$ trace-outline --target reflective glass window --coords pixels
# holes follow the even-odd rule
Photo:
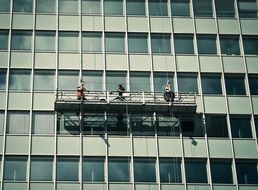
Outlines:
[[[258,36],[243,36],[243,40],[244,50],[246,55],[258,55]]]
[[[145,34],[129,33],[128,35],[128,39],[129,53],[148,53],[148,44],[147,42],[148,36],[149,35]]]
[[[8,50],[8,36],[9,32],[6,30],[0,30],[0,50]]]
[[[188,0],[171,0],[171,8],[172,16],[184,16],[189,17],[191,15],[190,12],[190,1]]]
[[[82,35],[82,50],[86,52],[101,52],[102,50],[102,35],[101,33],[93,32],[83,32]]]
[[[100,0],[82,0],[82,13],[85,14],[101,14],[101,5]]]
[[[4,170],[4,180],[21,181],[26,181],[27,162],[27,157],[21,156],[7,156],[5,157]]]
[[[180,127],[178,121],[177,123],[177,118],[173,117],[171,117],[171,113],[165,113],[163,114],[157,114],[156,117],[156,121],[155,123],[158,137],[159,136],[175,136],[179,137],[180,135]]]
[[[197,76],[197,74],[187,74],[181,73],[183,74],[178,74],[178,89],[180,93],[187,93],[194,92],[198,93]]]
[[[122,84],[122,85],[126,90],[127,85],[126,80],[126,72],[110,72],[110,71],[106,73],[106,82],[107,90],[111,90],[113,91],[118,90],[118,85],[121,84]]]
[[[193,37],[192,35],[183,35],[175,34],[174,37],[175,53],[178,54],[194,54]]]
[[[56,0],[37,0],[36,3],[36,13],[55,13],[56,11]]]
[[[0,133],[3,133],[4,129],[5,115],[4,111],[0,111]]]
[[[59,71],[58,76],[58,89],[61,90],[75,90],[78,84],[79,73],[75,71]]]
[[[59,8],[59,13],[70,14],[78,14],[78,0],[59,0],[59,4],[58,2]]]
[[[171,53],[170,35],[171,34],[152,34],[151,37],[152,53]]]
[[[164,87],[168,80],[170,83],[173,91],[174,88],[173,79],[173,74],[171,73],[154,72],[154,91],[157,92],[162,92],[164,91]]]
[[[134,174],[135,182],[156,182],[156,169],[155,167],[156,161],[155,159],[147,158],[135,158],[134,161]]]
[[[206,160],[190,159],[185,159],[185,163],[186,181],[188,183],[208,183],[207,174],[206,164]]]
[[[182,183],[181,166],[181,159],[177,158],[173,158],[169,159],[160,158],[160,181],[164,183]]]
[[[0,12],[9,12],[10,10],[10,2],[12,1],[8,0],[0,0]]]
[[[59,32],[59,36],[58,40],[59,50],[62,51],[78,51],[79,49],[78,33],[74,32]]]
[[[9,111],[7,115],[7,134],[28,134],[29,132],[30,120],[29,116],[29,112],[23,111],[24,112],[13,111]]]
[[[257,0],[237,0],[238,4],[238,9],[240,18],[257,18],[258,16],[258,5]]]
[[[35,181],[52,181],[53,167],[53,158],[51,157],[32,157],[31,160],[31,166],[30,180]]]
[[[56,171],[56,177],[57,181],[78,181],[79,177],[79,158],[73,157],[59,157],[57,158]]]
[[[13,0],[13,12],[32,12],[33,10],[33,0]]]
[[[11,70],[10,73],[9,84],[9,88],[10,90],[23,91],[29,91],[30,89],[30,73],[32,73],[28,70]]]
[[[213,16],[212,1],[213,0],[193,0],[193,3],[194,13],[196,17],[211,17]]]
[[[148,0],[149,4],[149,12],[150,16],[168,16],[167,0]]]
[[[154,136],[155,134],[155,130],[154,119],[152,114],[147,114],[141,113],[143,114],[138,113],[140,114],[131,114],[130,119],[130,125],[132,129],[133,136]]]
[[[14,31],[12,32],[12,36],[11,49],[14,50],[31,50],[32,46],[32,32],[26,31]]]
[[[250,75],[248,76],[249,82],[250,91],[251,95],[258,95],[258,75]]]
[[[211,159],[210,163],[211,167],[211,173],[212,181],[213,183],[228,184],[233,184],[232,166],[232,162],[230,161],[215,159]]]
[[[145,0],[128,0],[126,1],[127,15],[144,15],[146,14],[145,7]]]
[[[235,11],[234,6],[235,8],[234,1],[235,0],[215,0],[216,9],[216,13],[217,17],[235,17]]]
[[[105,119],[104,114],[103,112],[95,113],[91,112],[93,113],[88,113],[84,115],[84,121],[83,132],[84,134],[88,134],[92,135],[99,134],[97,135],[101,134],[101,135],[105,133],[104,125],[105,123]]]
[[[55,32],[36,32],[35,41],[35,50],[38,51],[36,50],[43,51],[55,51],[55,39],[56,35]]]
[[[256,135],[258,138],[258,116],[255,116],[255,123]]]
[[[258,174],[257,167],[258,169],[257,161],[255,160],[236,160],[236,168],[238,183],[241,184],[258,184]]]
[[[100,157],[87,157],[83,159],[83,181],[94,182],[103,182],[105,181],[104,176],[104,163],[105,159]]]
[[[54,89],[54,85],[55,71],[47,70],[36,70],[34,73],[34,90],[37,91],[53,91]]]
[[[55,122],[54,113],[50,112],[33,112],[32,119],[32,134],[54,134],[55,126]]]
[[[123,15],[123,0],[105,0],[104,3],[104,11],[105,15]]]
[[[108,164],[108,173],[109,171],[108,177],[109,182],[130,182],[130,158],[110,158]]]
[[[217,75],[211,75],[205,74],[201,76],[202,82],[202,90],[204,94],[222,94],[221,80],[221,76]]]
[[[125,38],[124,40],[125,36],[124,33],[106,33],[105,36],[105,44],[106,52],[125,52]]]
[[[230,122],[232,135],[233,138],[252,138],[252,133],[250,117],[235,117],[231,116],[230,118]]]
[[[131,72],[130,75],[130,91],[135,92],[140,92],[144,91],[146,92],[150,92],[150,73],[135,72]]]
[[[85,85],[84,85],[87,90],[92,91],[102,91],[103,89],[103,75],[102,71],[84,71],[83,74],[83,80],[85,83]]]
[[[245,95],[246,93],[245,84],[245,80],[244,76],[225,76],[226,90],[227,94],[230,95]]]
[[[198,53],[201,54],[217,54],[216,37],[216,36],[209,35],[211,36],[205,35],[198,35],[197,37]]]
[[[117,113],[109,113],[107,116],[107,122],[106,120],[107,126],[108,134],[113,135],[125,135],[129,136],[130,130],[128,127],[128,116],[124,113],[121,112]],[[117,98],[118,96],[118,92],[116,96]]]
[[[230,35],[231,36],[220,36],[220,43],[221,49],[221,53],[227,55],[240,55],[239,38],[238,36],[234,36]]]
[[[79,115],[73,112],[74,113],[69,113],[65,112],[67,113],[63,113],[59,115],[58,114],[57,125],[57,134],[62,135],[78,135],[80,134]]]
[[[0,70],[0,90],[5,90],[6,88],[6,70]]]
[[[222,115],[206,115],[205,119],[206,123],[207,136],[210,137],[228,137],[228,132],[226,116]]]

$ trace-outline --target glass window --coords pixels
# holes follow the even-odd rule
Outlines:
[[[177,54],[194,54],[193,37],[192,35],[181,35],[175,34],[174,36],[175,52]]]
[[[0,111],[0,133],[3,133],[4,129],[5,115],[4,111]]]
[[[118,135],[129,136],[130,130],[128,127],[128,119],[129,119],[126,114],[122,114],[124,113],[117,111],[120,113],[108,113],[107,118],[107,122],[106,120],[107,126],[108,134],[113,135]]]
[[[79,48],[78,43],[79,45],[78,40],[78,33],[72,32],[59,32],[59,36],[58,43],[60,52],[61,51],[78,51]]]
[[[105,36],[105,47],[107,52],[125,52],[125,38],[124,40],[125,36],[124,33],[106,33]]]
[[[86,52],[101,52],[102,50],[102,34],[97,32],[83,32],[82,35],[82,50]]]
[[[190,12],[190,1],[188,0],[171,0],[171,8],[172,16],[184,16],[189,17],[191,15]]]
[[[101,14],[101,7],[100,0],[82,0],[82,14]]]
[[[58,89],[61,90],[76,90],[76,88],[78,84],[79,73],[75,71],[59,71],[58,78]]]
[[[100,157],[87,157],[83,159],[83,181],[94,182],[103,182],[105,181],[104,176],[104,163],[105,159]]]
[[[201,115],[196,115],[193,117],[194,116],[182,117],[181,120],[180,125],[183,137],[204,137],[204,130],[203,123],[203,119]],[[196,141],[192,139],[193,140],[192,143],[195,144],[196,144]]]
[[[83,80],[85,83],[85,87],[87,90],[94,91],[102,91],[103,89],[103,78],[102,80],[103,75],[102,71],[84,71],[83,74]]]
[[[78,14],[78,0],[59,0],[59,13]]]
[[[10,12],[10,2],[12,1],[8,0],[0,0],[0,12]]]
[[[27,157],[21,156],[7,156],[5,157],[4,170],[4,180],[20,181],[24,181],[26,180],[27,162]]]
[[[181,73],[183,74],[178,74],[178,89],[180,93],[189,93],[194,92],[198,93],[197,76],[197,74],[185,74]]]
[[[154,91],[157,92],[162,92],[164,91],[164,87],[168,80],[170,83],[172,88],[172,92],[174,88],[173,79],[173,75],[174,74],[170,73],[154,72]]]
[[[150,73],[144,73],[138,72],[140,73],[135,72],[131,72],[130,75],[130,91],[135,92],[140,92],[144,91],[146,92],[150,92]]]
[[[128,39],[129,53],[148,53],[148,45],[147,41],[148,37],[148,34],[143,34],[129,33],[128,35]]]
[[[227,55],[240,55],[239,38],[238,36],[234,36],[230,35],[231,36],[220,36],[220,43],[221,49],[221,53]]]
[[[150,16],[168,16],[167,0],[149,0],[149,12]]]
[[[168,159],[160,158],[160,181],[166,183],[182,183],[181,168],[181,159],[179,158],[174,158]]]
[[[156,169],[155,167],[156,161],[155,159],[147,158],[135,158],[134,161],[134,174],[135,182],[156,182]]]
[[[245,84],[245,80],[244,76],[225,76],[226,90],[227,94],[230,95],[245,95],[246,93]]]
[[[201,54],[217,54],[216,37],[217,36],[211,36],[213,35],[208,36],[204,35],[198,35],[197,37],[198,53]]]
[[[170,35],[171,34],[152,34],[151,37],[152,53],[171,53]]]
[[[8,36],[9,32],[6,30],[0,30],[0,50],[8,50]]]
[[[257,161],[255,160],[246,160],[248,161],[237,160],[236,163],[236,168],[238,183],[241,184],[258,184],[258,180]]]
[[[31,160],[31,168],[30,179],[33,181],[52,181],[53,167],[53,158],[51,157],[32,157]]]
[[[0,90],[5,90],[6,88],[6,70],[0,70]]]
[[[257,18],[258,16],[258,11],[257,11],[258,9],[257,0],[237,0],[238,4],[238,9],[240,18]]]
[[[78,135],[80,134],[79,119],[79,115],[73,112],[74,113],[63,113],[59,115],[58,114],[57,125],[57,134],[64,135]]]
[[[79,167],[79,158],[73,157],[59,157],[57,158],[56,173],[57,171],[56,176],[57,181],[78,181]]]
[[[53,91],[54,89],[54,85],[55,71],[47,70],[36,70],[34,74],[34,90],[37,91]]]
[[[104,126],[105,122],[104,113],[102,112],[98,113],[88,113],[84,115],[84,120],[83,133],[86,134],[94,135],[95,134],[101,134],[101,135],[105,133]]]
[[[145,0],[128,0],[126,1],[127,15],[143,15],[147,14],[145,12]]]
[[[249,82],[250,91],[251,95],[258,95],[258,75],[250,75],[248,76]]]
[[[234,138],[252,138],[252,135],[251,122],[249,117],[230,117],[230,121],[232,136]]]
[[[258,116],[255,116],[255,124],[256,134],[257,139],[258,137]]]
[[[217,17],[235,17],[235,11],[234,6],[235,8],[234,1],[235,0],[215,0],[216,10]]]
[[[50,112],[33,112],[32,119],[32,134],[54,134],[55,126],[54,127],[55,123],[54,113]]]
[[[109,90],[114,91],[118,89],[118,85],[121,84],[122,84],[122,86],[126,89],[127,84],[126,81],[126,72],[107,72],[106,75],[106,82],[107,90]]]
[[[157,114],[156,117],[156,122],[155,122],[157,134],[159,136],[175,136],[179,137],[180,135],[180,130],[178,120],[176,117],[171,117],[171,114],[169,113],[165,113],[161,114]]]
[[[33,8],[33,0],[13,0],[13,12],[32,12]]]
[[[210,137],[228,137],[228,132],[226,116],[222,115],[206,115],[206,124],[207,136]]]
[[[244,50],[246,55],[258,55],[258,36],[243,36],[243,40]]]
[[[109,159],[108,168],[108,178],[109,182],[130,182],[130,158],[111,158]]]
[[[7,134],[28,134],[29,132],[30,120],[29,116],[29,112],[23,111],[24,112],[13,111],[9,111],[7,115]]]
[[[212,4],[212,0],[193,0],[193,3],[194,13],[196,17],[213,17]]]
[[[30,71],[26,70],[12,70],[10,71],[9,88],[10,90],[25,91],[29,91],[30,89]]]
[[[211,159],[210,163],[211,167],[211,171],[212,181],[214,183],[229,184],[233,184],[232,166],[232,162],[230,161],[225,161],[224,158],[222,162],[222,160],[215,159]]]
[[[56,36],[55,32],[36,32],[35,41],[35,50],[44,51],[55,51],[55,36]]]
[[[139,114],[131,114],[130,119],[130,125],[132,129],[133,136],[154,136],[155,134],[155,130],[154,119],[152,114],[147,114],[141,113],[143,114],[137,113]]]
[[[207,75],[203,75],[201,76],[202,82],[202,90],[204,94],[222,94],[221,80],[221,76],[215,75],[211,75],[205,74]]]
[[[186,181],[188,183],[208,183],[207,177],[206,160],[189,159],[185,159],[185,163]]]
[[[11,49],[14,50],[31,50],[32,44],[31,46],[32,38],[32,32],[26,31],[13,31],[12,34],[12,38]]]
[[[104,3],[104,11],[105,15],[123,15],[123,0],[105,0]]]
[[[55,13],[56,11],[56,0],[37,0],[36,7],[36,13]]]

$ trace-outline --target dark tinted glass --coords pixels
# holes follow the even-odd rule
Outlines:
[[[56,177],[57,181],[78,181],[79,167],[79,159],[77,158],[73,158],[68,157],[64,158],[57,158],[57,162],[56,169],[57,170]]]
[[[204,94],[222,94],[221,79],[221,77],[216,75],[204,75],[201,77],[202,81],[202,89]]]
[[[7,50],[8,48],[8,36],[9,32],[4,30],[0,30],[0,50]]]
[[[105,0],[104,3],[104,11],[105,15],[123,15],[123,0]]]
[[[175,51],[176,54],[194,54],[193,37],[192,35],[174,35]]]
[[[215,0],[216,7],[216,11],[217,17],[235,17],[234,0]]]
[[[222,54],[231,55],[240,55],[239,38],[238,36],[220,36],[220,40],[221,52]]]
[[[150,16],[167,16],[168,14],[167,4],[167,0],[149,0],[149,12]]]
[[[199,54],[217,54],[216,37],[217,36],[205,36],[199,35],[198,37],[197,35],[197,40],[198,50]]]
[[[211,160],[211,168],[212,182],[214,183],[229,184],[233,184],[232,168],[232,164],[231,161],[225,161],[215,160]]]
[[[236,168],[238,183],[241,184],[258,184],[258,176],[257,165],[257,161],[236,161]]]
[[[0,12],[9,12],[10,10],[10,2],[12,1],[8,0],[0,0]]]
[[[90,157],[88,158],[84,158],[83,161],[83,181],[96,182],[103,182],[104,180],[104,158],[98,158],[94,157],[90,158]]]
[[[37,0],[36,3],[36,12],[39,13],[52,13],[56,12],[56,0]]]
[[[194,92],[198,93],[197,79],[197,75],[193,74],[194,75],[188,74],[178,74],[178,88],[179,92],[183,93],[187,93]]]
[[[12,36],[11,49],[14,50],[31,50],[31,49],[32,43],[31,45],[32,37],[32,32],[26,31],[14,31],[12,32]]]
[[[258,95],[258,75],[249,75],[249,83],[250,91],[251,95]]]
[[[248,55],[258,55],[258,37],[256,36],[243,36],[243,41],[245,54]]]
[[[244,95],[246,94],[245,85],[244,77],[238,76],[240,77],[236,76],[226,76],[225,79],[226,87],[226,91],[228,95]]]
[[[24,181],[26,180],[27,162],[27,157],[21,157],[7,156],[9,157],[5,157],[4,170],[4,180],[20,181]]]
[[[170,73],[155,72],[153,78],[154,76],[154,89],[156,92],[160,92],[164,91],[164,86],[167,82],[168,81],[170,82],[172,90],[174,89],[173,79],[173,75]]]
[[[140,92],[144,91],[145,92],[149,92],[150,90],[150,73],[144,72],[131,72],[130,75],[130,90],[133,92]]]
[[[125,50],[125,34],[123,33],[106,33],[105,36],[105,47],[107,52],[124,52]]]
[[[212,5],[212,0],[193,0],[193,2],[194,12],[195,16],[200,17],[211,17],[213,16]]]
[[[127,15],[143,15],[147,14],[145,12],[145,0],[128,0],[126,1]]]
[[[148,51],[148,45],[147,41],[148,35],[146,34],[136,34],[138,33],[132,34],[132,33],[128,35],[128,46],[129,50],[128,48],[129,53],[147,53]]]
[[[186,159],[185,162],[186,182],[189,183],[208,183],[207,176],[206,161],[204,160],[194,160]]]
[[[49,157],[32,157],[31,162],[31,168],[30,179],[34,181],[52,181],[53,165],[53,158]]]
[[[258,116],[255,116],[255,123],[256,135],[258,138]]]
[[[171,8],[172,16],[190,16],[190,4],[189,0],[171,0]]]
[[[0,70],[0,90],[5,90],[6,86],[6,70]]]
[[[85,14],[100,14],[101,12],[101,5],[100,0],[82,0],[81,4],[82,3],[81,7],[82,5],[82,13]]]
[[[237,0],[238,2],[238,6],[239,14],[240,18],[256,18],[258,17],[257,6],[258,8],[257,1],[258,0]]]
[[[181,171],[181,160],[179,158],[167,159],[162,159],[161,157],[160,162],[160,180],[161,182],[170,183],[180,183],[182,182]]]
[[[135,182],[156,182],[156,174],[155,163],[155,159],[139,158],[135,158],[134,163],[134,174]]]
[[[13,12],[32,12],[33,8],[33,1],[31,0],[13,0]]]
[[[234,138],[252,138],[252,134],[250,118],[236,118],[232,117],[231,116],[230,121],[232,136]]]
[[[152,52],[155,53],[171,53],[170,35],[171,34],[152,34],[151,37]]]
[[[226,116],[214,115],[206,115],[206,125],[207,133],[208,137],[228,137],[228,130],[227,125]]]
[[[108,169],[109,174],[108,174],[110,183],[111,182],[129,182],[130,180],[130,159],[128,158],[113,158],[109,159]]]

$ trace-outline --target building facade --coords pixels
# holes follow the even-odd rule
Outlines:
[[[0,0],[0,139],[1,165],[0,169],[1,190],[135,190],[258,190],[258,184],[258,56],[258,0]],[[111,112],[107,109],[86,112],[80,115],[80,110],[75,111],[66,107],[61,111],[55,110],[56,90],[75,93],[81,79],[85,82],[85,86],[89,93],[94,91],[116,93],[118,83],[122,84],[128,92],[162,92],[167,81],[172,84],[173,91],[196,96],[197,109],[192,113],[174,113],[173,104],[168,112],[151,111],[145,112],[133,107],[128,111],[127,105],[121,103],[121,111]]]

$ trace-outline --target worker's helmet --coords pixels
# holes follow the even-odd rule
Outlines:
[[[117,85],[120,87],[122,87],[122,84]]]

